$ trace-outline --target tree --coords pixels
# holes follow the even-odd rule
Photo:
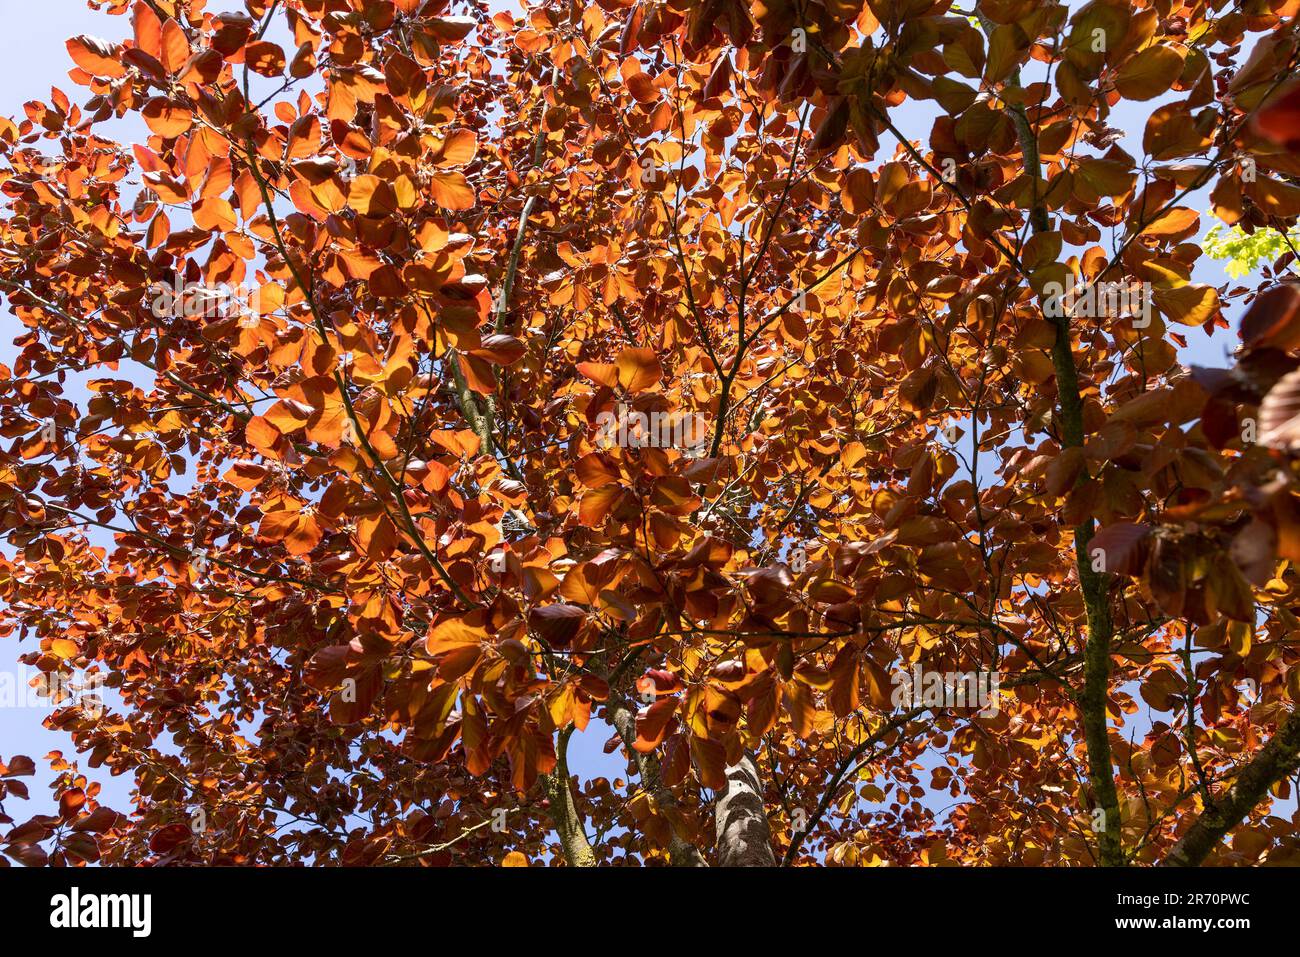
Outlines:
[[[1300,295],[1285,282],[1254,290],[1233,369],[1189,371],[1177,359],[1190,327],[1224,330],[1231,291],[1193,282],[1203,189],[1218,220],[1288,234],[1300,213],[1296,0],[1233,5],[1012,0],[752,4],[731,0],[540,2],[518,16],[446,0],[245,0],[246,13],[206,12],[202,0],[99,0],[130,23],[125,40],[69,39],[80,106],[59,90],[0,127],[5,156],[0,285],[22,328],[14,367],[0,370],[0,515],[10,548],[0,579],[9,636],[59,706],[46,723],[70,734],[77,760],[53,754],[60,816],[38,816],[6,834],[6,852],[23,863],[706,864],[1173,864],[1297,862],[1295,824],[1269,812],[1292,794],[1300,758],[1296,429]],[[625,781],[576,775],[568,747],[600,719],[628,763]],[[90,778],[98,768],[134,778],[134,808],[105,808]],[[1131,102],[1152,102],[1138,156],[1107,119]],[[123,117],[149,130],[127,149],[106,128]],[[19,756],[2,769],[10,795],[34,763]]]

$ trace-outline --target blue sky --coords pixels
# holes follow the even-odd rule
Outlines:
[[[82,0],[49,0],[35,5],[31,0],[0,0],[0,10],[10,28],[0,33],[0,113],[21,117],[22,103],[35,99],[49,100],[51,86],[57,85],[74,101],[85,100],[85,91],[66,77],[71,65],[63,45],[68,36],[84,33],[118,39],[129,31],[128,19],[89,11]],[[37,760],[32,802],[13,802],[9,812],[15,816],[51,810],[46,786],[51,778],[40,759],[50,750],[60,749],[70,758],[75,758],[68,736],[41,728],[47,708],[0,708],[0,758],[24,752]],[[613,729],[594,719],[586,733],[573,736],[570,746],[570,768],[584,777],[604,776],[612,778],[626,776],[626,765],[618,755],[605,755],[601,748]],[[1181,354],[1182,361],[1222,366],[1235,343],[1235,333],[1223,332],[1212,338],[1196,329],[1178,328],[1190,341]],[[1132,155],[1141,156],[1141,133],[1151,111],[1172,96],[1144,103],[1123,103],[1108,122],[1126,133],[1123,143]],[[935,111],[934,103],[912,104],[897,116],[906,135],[926,141]],[[104,787],[103,799],[121,811],[129,807],[130,779],[91,773]],[[10,344],[20,327],[7,310],[0,312],[0,362],[10,362],[15,352]],[[1222,265],[1206,258],[1199,263],[1193,275],[1194,281],[1222,284],[1227,280]],[[129,121],[114,121],[105,131],[127,141],[143,128]],[[13,642],[0,642],[0,671],[15,672]],[[888,160],[895,143],[886,136],[876,162]],[[242,4],[214,0],[209,5],[213,10],[242,8]],[[1190,198],[1188,205],[1203,210],[1207,203],[1205,193]],[[948,804],[947,794],[938,793],[935,808]],[[18,674],[18,684],[25,685],[31,671]],[[1137,726],[1144,730],[1143,715],[1137,715]],[[1203,216],[1203,229],[1214,223]],[[1235,323],[1239,310],[1229,310]],[[1103,237],[1103,245],[1110,247],[1109,237]],[[1039,70],[1026,79],[1038,79]]]

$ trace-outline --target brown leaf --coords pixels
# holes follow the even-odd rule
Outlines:
[[[1289,452],[1300,452],[1300,368],[1288,374],[1276,383],[1264,398],[1259,407],[1259,444]]]
[[[1093,569],[1102,573],[1132,576],[1138,573],[1145,559],[1145,546],[1153,527],[1144,523],[1116,522],[1099,529],[1088,543],[1087,550]]]
[[[1239,334],[1245,347],[1252,350],[1266,348],[1289,351],[1300,345],[1300,289],[1296,284],[1287,282],[1271,286],[1257,294],[1241,321]]]
[[[550,647],[560,649],[569,647],[578,634],[587,617],[587,612],[579,606],[561,603],[555,603],[535,608],[529,613],[528,620],[529,627]]]

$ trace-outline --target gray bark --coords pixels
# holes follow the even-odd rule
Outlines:
[[[727,785],[719,796],[716,806],[716,830],[719,865],[733,867],[775,867],[776,862],[771,846],[771,834],[762,797],[762,787],[755,762],[746,755],[741,761],[727,769]]]

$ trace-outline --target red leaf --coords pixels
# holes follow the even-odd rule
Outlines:
[[[681,690],[682,684],[678,676],[663,669],[652,669],[636,680],[636,689],[638,694],[644,696],[652,693],[657,696],[671,694]]]
[[[1294,81],[1277,90],[1255,114],[1252,124],[1253,131],[1262,138],[1294,150],[1300,147],[1300,81]]]
[[[29,776],[35,774],[35,765],[32,759],[24,755],[15,755],[7,765],[0,763],[0,779],[9,779],[24,776]]]
[[[149,848],[156,853],[162,854],[171,851],[190,840],[193,835],[191,828],[184,824],[177,823],[162,827],[153,834],[149,842]]]

